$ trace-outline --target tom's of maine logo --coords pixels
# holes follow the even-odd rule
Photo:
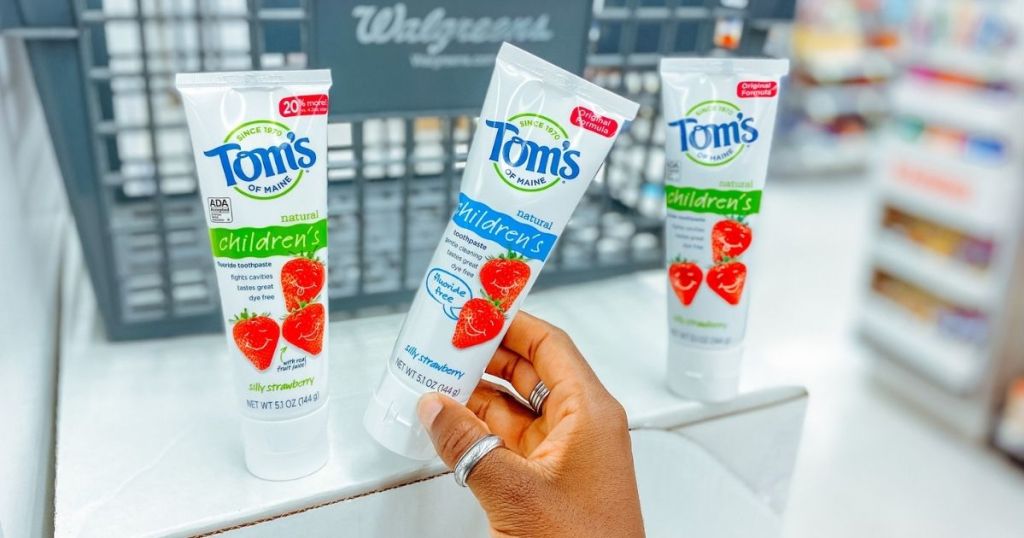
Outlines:
[[[226,186],[249,198],[265,200],[278,198],[285,195],[298,185],[306,171],[317,162],[317,155],[311,147],[309,137],[299,137],[285,124],[271,120],[254,120],[237,126],[227,134],[221,145],[204,152],[205,156],[216,160],[220,166]]]
[[[491,130],[493,137],[488,157],[498,177],[508,186],[519,191],[532,192],[542,191],[562,182],[574,180],[580,173],[580,151],[572,148],[568,134],[562,126],[550,118],[536,113],[524,112],[512,116],[505,120],[485,120],[484,125]]]
[[[680,149],[692,162],[704,166],[719,166],[727,164],[740,155],[746,146],[755,142],[759,137],[754,118],[744,114],[740,107],[731,102],[722,100],[708,100],[696,104],[685,113],[683,118],[668,123],[669,127],[677,128]]]

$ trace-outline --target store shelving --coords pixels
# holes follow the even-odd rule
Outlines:
[[[904,53],[908,60],[918,65],[948,70],[978,79],[990,79],[994,77],[1010,78],[1011,79],[1019,77],[1019,58],[1009,54],[980,53],[969,49],[947,45],[939,45],[931,47],[924,47],[916,46],[908,47]]]
[[[893,110],[923,118],[933,123],[956,125],[975,131],[1011,136],[1015,129],[1013,123],[1006,120],[1021,110],[1019,99],[1014,95],[1008,92],[982,88],[973,88],[935,81],[923,80],[917,76],[909,76],[895,84],[892,93],[892,104]]]
[[[883,138],[880,177],[882,195],[890,198],[893,204],[955,226],[977,235],[988,236],[1004,233],[1014,224],[1011,218],[1017,202],[1014,198],[1021,182],[1011,167],[983,167],[952,156],[946,150],[929,147],[923,144],[910,144],[887,135]]]
[[[879,16],[879,6],[845,0],[800,3],[793,32],[792,71],[783,99],[772,163],[773,175],[827,177],[843,173],[862,172],[871,155],[873,144],[872,135],[889,111],[888,87],[895,70],[890,51],[894,42],[891,26],[897,22]]]
[[[1008,372],[1024,371],[1024,360],[1018,328],[1024,297],[1022,234],[1024,227],[1024,134],[1019,127],[1024,110],[1024,0],[923,0],[914,3],[896,56],[904,72],[891,87],[891,116],[876,148],[876,163],[879,223],[869,258],[869,284],[860,326],[865,339],[876,348],[875,377],[904,398],[967,437],[978,440],[990,439],[996,427],[996,410],[1008,381]]]
[[[888,353],[924,376],[929,380],[957,394],[969,394],[977,385],[981,372],[981,365],[976,348],[943,335],[933,326],[915,319],[903,311],[901,307],[885,299],[873,296],[864,307],[863,328],[869,341],[885,349]]]
[[[983,310],[990,308],[995,299],[990,278],[986,272],[932,251],[894,233],[885,231],[879,234],[874,251],[876,266],[897,277],[928,289],[934,290],[945,299],[964,306]]]

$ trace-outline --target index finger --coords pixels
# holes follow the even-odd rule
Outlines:
[[[541,380],[552,390],[556,384],[569,380],[582,381],[597,381],[597,377],[571,339],[564,331],[547,322],[520,310],[512,321],[501,345],[532,363]]]

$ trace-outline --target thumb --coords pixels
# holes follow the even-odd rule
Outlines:
[[[480,502],[494,528],[528,528],[533,514],[540,513],[538,505],[542,490],[542,481],[536,469],[532,468],[525,459],[506,448],[497,448],[484,456],[470,472],[467,483]],[[486,424],[465,406],[440,393],[432,392],[421,396],[418,406],[419,418],[427,430],[440,457],[449,468],[453,468],[461,456],[480,438],[491,433]],[[537,535],[533,530],[525,535]]]
[[[428,392],[420,398],[417,409],[420,421],[426,429],[439,456],[449,468],[453,468],[460,457],[479,439],[491,433],[487,425],[465,406],[446,396],[435,392]]]

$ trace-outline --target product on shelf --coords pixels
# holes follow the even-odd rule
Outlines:
[[[992,165],[1004,164],[1008,156],[1007,144],[1000,137],[986,134],[969,132],[961,128],[931,123],[909,114],[902,114],[894,117],[892,132],[907,142],[921,144],[926,147],[935,148],[950,155],[981,164]]]
[[[987,90],[997,93],[1012,93],[1012,84],[1006,79],[992,80],[956,71],[920,66],[910,66],[905,70],[906,75],[913,79],[923,82],[930,83],[944,84],[969,90]]]
[[[993,255],[994,243],[990,240],[976,238],[965,233],[930,220],[915,216],[896,208],[885,207],[882,225],[884,229],[901,237],[927,250],[980,270],[988,269]]]
[[[328,92],[332,82],[330,70],[177,74],[175,85],[183,97],[221,300],[227,326],[229,352],[235,375],[230,388],[240,410],[245,463],[252,474],[268,480],[286,480],[305,476],[321,468],[330,456],[327,435],[329,396],[326,348],[327,298],[323,292],[327,281],[327,138]]]
[[[665,229],[668,299],[668,386],[679,395],[708,402],[733,398],[738,388],[750,295],[746,287],[748,271],[758,267],[756,255],[757,228],[767,170],[782,77],[788,72],[788,60],[762,59],[713,59],[667,58],[661,60],[662,93],[666,123],[665,197],[667,210]]]
[[[880,270],[875,272],[872,281],[872,288],[877,296],[899,307],[909,315],[926,325],[933,326],[941,335],[970,344],[981,346],[987,341],[989,330],[988,315],[978,310],[959,306],[937,297],[933,294],[913,284],[906,282]]]

